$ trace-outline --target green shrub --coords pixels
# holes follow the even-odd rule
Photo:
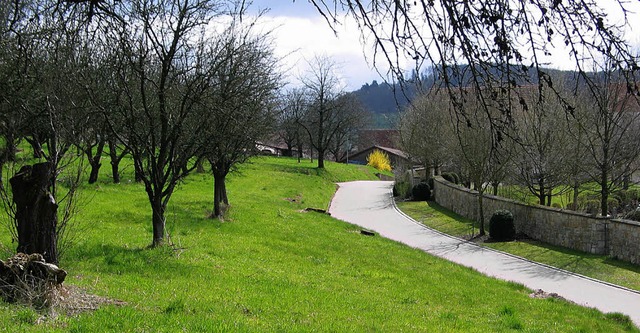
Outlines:
[[[515,228],[513,215],[510,211],[506,210],[497,210],[492,216],[490,220],[489,227],[489,234],[491,239],[499,241],[506,241],[515,239]]]
[[[457,173],[453,172],[451,172],[452,175],[454,179],[456,184],[460,184],[461,182],[461,178]]]
[[[428,183],[422,182],[415,185],[412,190],[413,200],[416,201],[426,201],[431,199],[431,188]]]
[[[623,218],[630,220],[636,221],[640,221],[640,208],[638,208],[625,215],[625,217]]]
[[[612,198],[608,198],[607,203],[609,212],[613,212],[613,210],[618,210],[620,206],[620,202],[617,198],[613,197]]]
[[[601,211],[600,210],[600,202],[601,201],[592,199],[590,200],[586,200],[581,206],[584,211],[589,214],[596,214]]]
[[[408,181],[400,181],[395,183],[393,189],[393,193],[394,197],[406,198],[410,196],[411,194],[411,187]]]
[[[446,180],[450,182],[455,184],[459,184],[459,177],[456,173],[452,172],[447,172],[442,174],[442,177]]]
[[[551,207],[556,208],[562,208],[562,205],[556,202],[555,202],[553,203],[552,203]]]
[[[435,184],[434,178],[428,178],[426,181],[426,182],[430,188],[431,189],[435,188],[434,182]]]

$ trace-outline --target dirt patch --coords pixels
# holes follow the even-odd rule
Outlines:
[[[98,310],[100,306],[111,305],[121,306],[126,305],[126,302],[95,295],[88,293],[84,289],[74,286],[67,285],[58,287],[55,293],[53,307],[55,312],[69,316],[74,316],[85,312]]]
[[[548,293],[541,289],[538,289],[529,295],[532,298],[536,298],[543,299],[552,298],[561,300],[569,302],[566,299],[556,293]]]
[[[301,203],[302,201],[302,196],[300,195],[296,195],[295,197],[291,198],[284,198],[284,200],[293,203]]]

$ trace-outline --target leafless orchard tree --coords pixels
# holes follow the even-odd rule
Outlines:
[[[576,118],[578,124],[572,134],[581,138],[587,153],[583,158],[584,168],[590,179],[597,183],[600,189],[600,215],[607,216],[610,212],[608,200],[613,190],[622,182],[622,178],[634,172],[638,154],[640,153],[640,116],[638,100],[626,83],[623,75],[610,60],[606,60],[600,67],[593,71],[591,80],[594,84],[584,88],[577,93],[577,101]]]
[[[178,183],[196,167],[191,160],[202,158],[204,153],[202,133],[207,133],[213,112],[205,112],[207,97],[228,57],[223,46],[224,42],[217,33],[207,29],[215,18],[223,14],[238,15],[236,8],[217,1],[197,0],[166,1],[161,0],[136,0],[119,6],[116,12],[127,20],[115,20],[114,32],[106,42],[118,47],[114,64],[116,90],[122,92],[118,102],[123,106],[105,114],[116,119],[123,128],[113,132],[132,154],[136,170],[144,185],[152,210],[153,246],[162,245],[166,239],[166,211],[168,203]],[[230,7],[234,12],[227,12]]]
[[[335,139],[337,134],[344,128],[358,120],[354,115],[353,106],[348,99],[343,97],[344,92],[337,74],[338,66],[328,58],[318,56],[310,61],[310,70],[302,79],[306,103],[303,116],[299,118],[299,123],[307,135],[310,145],[318,153],[318,168],[324,168],[325,156]]]
[[[201,135],[205,149],[204,157],[209,161],[214,178],[214,203],[211,217],[223,218],[224,207],[229,205],[226,187],[226,176],[238,165],[257,153],[256,144],[272,133],[275,125],[277,101],[277,91],[281,85],[280,71],[278,67],[279,60],[275,57],[269,34],[259,33],[254,31],[252,22],[243,22],[237,21],[232,24],[222,39],[221,49],[218,53],[218,57],[223,59],[215,76],[207,98],[200,106],[205,113],[211,113],[205,131]]]
[[[335,161],[340,161],[346,158],[351,149],[351,146],[358,141],[360,130],[370,124],[371,120],[371,116],[366,112],[364,107],[360,101],[352,94],[343,94],[338,99],[336,103],[342,107],[341,116],[342,120],[338,123],[338,128],[335,135],[328,148],[328,152],[332,155]]]
[[[59,252],[63,247],[74,210],[78,184],[81,177],[82,163],[77,163],[77,155],[70,153],[70,148],[77,143],[78,132],[81,127],[77,121],[86,111],[83,94],[74,88],[78,72],[84,68],[86,56],[80,25],[75,20],[77,14],[74,10],[54,12],[50,1],[25,0],[11,2],[3,14],[2,42],[5,47],[2,59],[5,89],[0,100],[3,109],[12,110],[3,124],[2,136],[6,138],[8,157],[13,155],[15,140],[26,139],[35,147],[34,156],[40,158],[40,164],[16,166],[20,170],[10,179],[12,196],[2,185],[3,201],[8,204],[6,210],[14,224],[15,236],[18,243],[17,251],[28,253],[41,253],[48,262],[57,262]]]
[[[423,94],[417,97],[403,112],[400,122],[400,142],[403,150],[409,154],[413,160],[418,161],[425,167],[425,171],[431,169],[436,175],[442,165],[451,157],[449,148],[450,142],[455,136],[451,124],[452,120],[448,95],[444,91],[440,92],[433,91]]]
[[[571,158],[573,147],[569,132],[569,127],[572,122],[567,116],[560,100],[547,89],[543,88],[546,95],[541,99],[531,95],[527,100],[530,110],[525,111],[520,109],[514,115],[520,145],[516,149],[511,177],[516,183],[524,186],[537,198],[540,205],[550,206],[552,196],[564,193],[572,185],[566,180],[572,176],[571,168],[574,164],[579,162]],[[555,81],[559,87],[563,79],[559,78]]]
[[[293,155],[294,148],[296,151],[299,163],[303,153],[303,146],[305,142],[305,134],[303,129],[300,124],[306,102],[303,91],[300,89],[293,89],[286,92],[281,97],[281,103],[280,110],[277,121],[277,130],[279,138],[287,145],[287,149],[290,155]]]
[[[484,110],[481,99],[479,99],[480,93],[472,90],[463,90],[459,99],[463,100],[466,105],[471,106],[476,105],[476,107],[468,109],[468,116],[464,116],[464,122],[459,118],[453,122],[451,131],[454,135],[448,146],[453,153],[452,161],[461,167],[463,174],[473,183],[473,187],[477,192],[478,204],[479,236],[485,235],[484,197],[489,185],[499,183],[505,176],[513,154],[511,142],[512,133],[505,133],[505,138],[500,145],[493,145],[493,136],[490,120],[485,117]],[[499,100],[507,97],[497,92],[493,92],[493,104],[487,105],[495,114],[500,112],[499,106],[505,102]]]

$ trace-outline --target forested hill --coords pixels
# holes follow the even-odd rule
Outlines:
[[[410,97],[406,90],[404,92],[398,84],[380,83],[374,80],[371,84],[365,84],[358,90],[352,92],[362,103],[369,112],[376,114],[397,113],[399,109],[401,110],[407,105],[409,97],[410,99],[416,93],[412,93]]]
[[[395,114],[404,109],[410,100],[414,98],[417,93],[417,87],[410,84],[405,84],[402,88],[400,84],[392,84],[384,82],[379,83],[375,80],[371,83],[366,83],[359,89],[352,92],[360,100],[367,110],[376,116],[383,115]],[[547,73],[556,77],[561,76],[567,80],[571,80],[573,72],[550,69],[541,69]],[[433,75],[423,74],[421,80],[424,89],[434,84]],[[536,71],[531,70],[530,73],[529,83],[534,83],[538,80]],[[468,76],[457,80],[453,76],[452,84],[456,85],[459,82],[469,82]],[[461,68],[460,72],[468,74],[470,72]],[[523,81],[518,84],[528,84]]]

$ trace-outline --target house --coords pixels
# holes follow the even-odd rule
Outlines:
[[[387,154],[390,160],[392,167],[395,168],[404,165],[410,165],[411,162],[406,153],[398,149],[391,148],[375,145],[355,153],[348,156],[339,162],[346,163],[367,165],[367,157],[376,149],[381,151]]]
[[[288,156],[287,153],[290,153],[285,145],[283,145],[276,143],[257,142],[256,145],[256,149],[262,154],[267,155],[284,156]]]

